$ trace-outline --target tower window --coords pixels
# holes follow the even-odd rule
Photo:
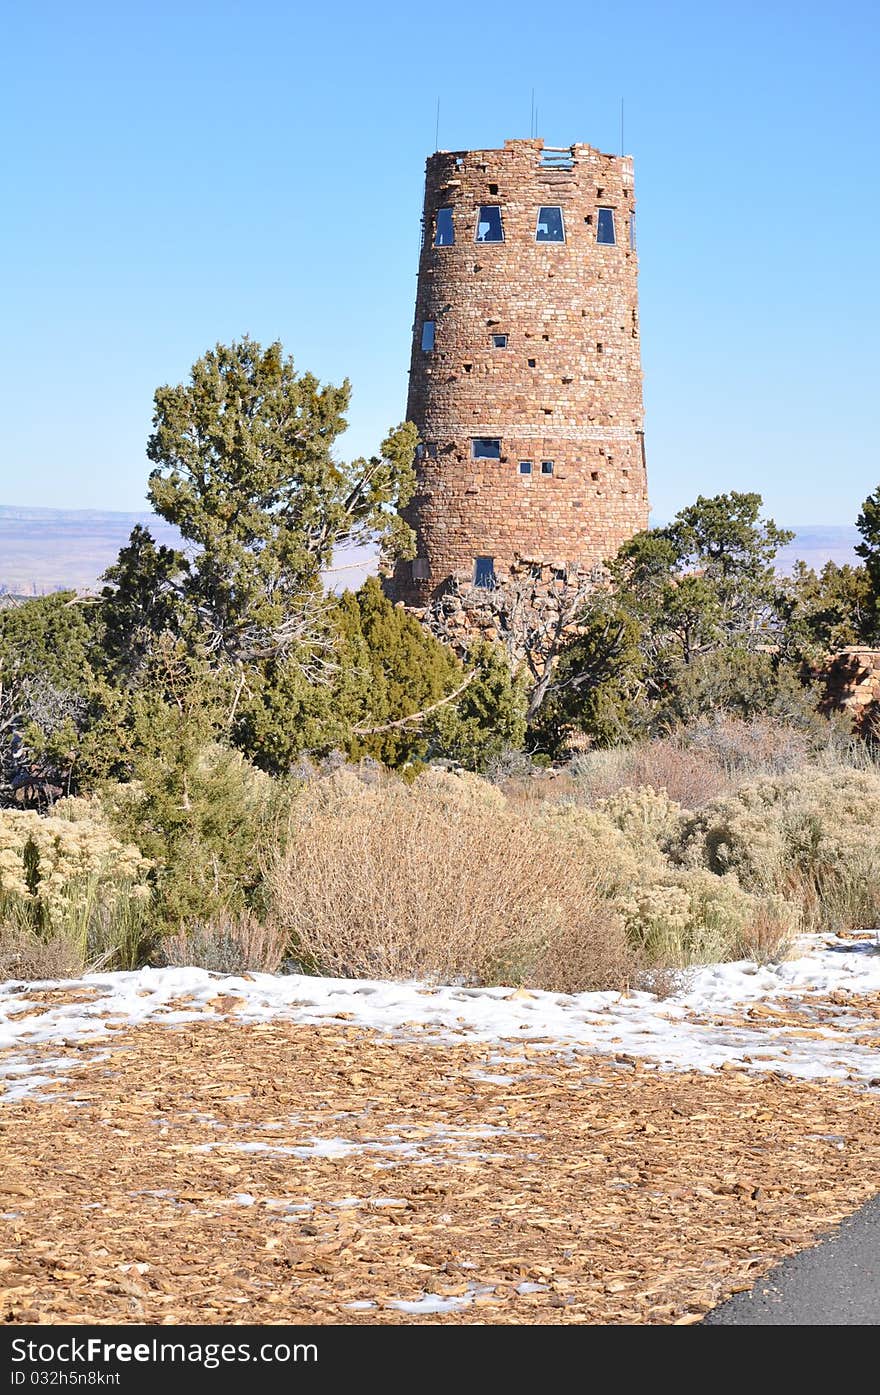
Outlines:
[[[433,351],[435,343],[435,322],[429,320],[422,323],[421,347],[423,351]]]
[[[426,580],[429,576],[429,565],[427,557],[416,557],[411,564],[411,572],[413,580]]]
[[[631,249],[636,250],[636,234],[635,213],[631,212],[629,220],[629,239]]]
[[[614,245],[616,241],[613,209],[609,207],[600,207],[598,211],[597,232],[596,239],[598,244]]]
[[[499,460],[501,455],[501,438],[473,438],[471,443],[472,447],[472,459]]]
[[[519,473],[522,475],[532,475],[532,461],[528,460],[519,462]]]
[[[492,344],[493,348],[506,348],[508,344],[508,336],[505,334],[492,334]]]
[[[453,211],[450,207],[439,208],[437,213],[434,246],[446,246],[454,244],[454,234]]]
[[[565,241],[565,235],[562,208],[557,206],[543,206],[539,209],[536,232],[536,242],[541,243],[555,242],[560,243]]]
[[[533,357],[527,360],[527,361],[529,367],[533,369],[536,365],[536,361]]]
[[[490,556],[480,556],[475,559],[474,582],[475,586],[488,589],[494,588],[496,581],[494,567],[494,558]]]
[[[541,471],[542,475],[553,475],[554,471],[554,460],[542,460],[541,465]]]
[[[500,206],[481,206],[479,210],[475,241],[482,243],[502,242],[504,239],[501,212]]]

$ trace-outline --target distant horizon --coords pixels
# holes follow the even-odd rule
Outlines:
[[[145,517],[158,519],[166,527],[174,527],[148,506],[141,509],[114,509],[89,506],[81,508],[73,507],[25,504],[19,505],[0,504],[0,517],[62,515],[66,516],[101,517],[138,520]],[[777,526],[800,533],[815,531],[850,529],[858,534],[856,522],[798,523],[776,519]],[[666,526],[672,519],[655,517],[652,513],[650,520],[650,528]]]
[[[38,505],[30,506],[0,505],[0,593],[10,596],[40,595],[66,589],[92,591],[108,566],[112,565],[135,524],[147,525],[158,543],[186,549],[187,544],[175,527],[150,510],[70,509]],[[799,559],[818,570],[827,561],[856,564],[859,560],[853,551],[860,537],[854,524],[784,524],[797,534],[794,541],[778,551],[776,569],[786,575]],[[367,544],[339,551],[327,583],[333,590],[356,589],[368,575],[377,572],[378,553]]]

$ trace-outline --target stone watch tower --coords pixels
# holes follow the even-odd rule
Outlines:
[[[490,586],[521,566],[587,570],[648,524],[638,313],[633,159],[603,154],[586,144],[551,150],[540,140],[507,140],[502,150],[434,153],[428,160],[407,415],[420,431],[416,494],[403,513],[418,535],[418,555],[414,562],[399,563],[387,584],[392,599],[422,607],[453,579]]]

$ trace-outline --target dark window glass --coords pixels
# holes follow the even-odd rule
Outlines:
[[[495,585],[494,557],[477,557],[475,561],[474,584],[479,587],[492,589]]]
[[[437,213],[434,246],[446,246],[454,244],[454,232],[453,213],[452,208],[439,208]]]
[[[636,246],[636,234],[635,213],[630,213],[629,224],[630,248],[635,250]]]
[[[492,338],[493,348],[506,348],[508,343],[508,336],[505,334],[493,334]]]
[[[613,210],[609,208],[599,208],[597,224],[597,242],[601,244],[612,245],[616,242]]]
[[[421,346],[423,351],[430,351],[434,349],[435,339],[435,321],[424,321],[422,329]]]
[[[504,240],[500,206],[481,206],[479,211],[475,241],[480,242],[500,242]]]
[[[565,237],[563,217],[561,206],[542,206],[539,210],[536,233],[536,241],[540,243],[551,242],[565,242]]]
[[[473,438],[472,443],[472,459],[476,459],[499,460],[501,455],[501,440],[497,438]]]
[[[523,475],[530,475],[532,472],[532,462],[527,460],[519,462],[519,473]]]
[[[552,475],[554,472],[554,461],[550,460],[543,460],[541,463],[541,473],[545,475]]]

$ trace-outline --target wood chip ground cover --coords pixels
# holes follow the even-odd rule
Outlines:
[[[551,1049],[550,1043],[449,1045],[403,1040],[345,1024],[241,1023],[220,1002],[216,1016],[176,1028],[151,1023],[114,1032],[110,1041],[71,1043],[83,1067],[53,1079],[60,1043],[29,1046],[30,1064],[48,1064],[38,1096],[10,1100],[2,1110],[0,1305],[5,1322],[242,1323],[688,1323],[835,1224],[875,1192],[879,1127],[875,1093],[840,1084],[803,1082],[733,1069],[712,1073],[664,1072],[644,1063]]]

